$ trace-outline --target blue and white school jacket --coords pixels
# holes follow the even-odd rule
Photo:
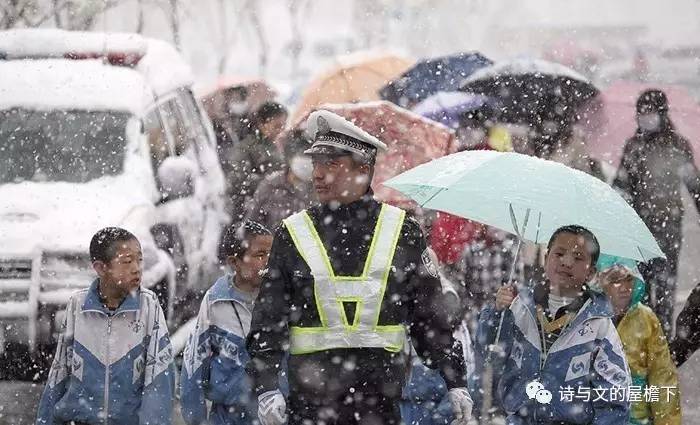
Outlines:
[[[195,329],[190,336],[185,350],[181,375],[181,408],[184,419],[189,424],[252,424],[257,418],[257,402],[253,393],[251,381],[244,368],[249,359],[249,355],[246,349],[245,338],[250,329],[252,297],[234,288],[231,275],[225,275],[217,280],[205,295],[202,301]],[[207,415],[207,402],[211,402],[210,411]]]
[[[497,399],[508,415],[507,424],[528,424],[558,422],[577,424],[613,425],[627,423],[630,410],[629,403],[618,390],[623,387],[626,393],[631,381],[630,374],[619,336],[611,320],[612,310],[604,294],[589,291],[589,297],[569,324],[547,352],[543,353],[541,333],[536,322],[537,315],[532,289],[522,290],[505,313],[499,344],[504,350],[505,367],[499,375]],[[487,346],[494,342],[501,314],[491,305],[482,310],[479,320],[476,342],[478,356],[485,359]],[[527,385],[536,379],[552,396],[551,403],[542,403],[547,398],[529,398],[526,389]]]
[[[175,371],[173,363],[173,354],[165,318],[156,296],[152,291],[142,288],[127,297],[113,313],[100,303],[96,279],[89,288],[76,292],[68,302],[65,319],[48,380],[39,404],[37,424],[61,424],[73,421],[78,423],[115,425],[148,424],[153,425],[170,424],[173,404]]]
[[[438,371],[427,367],[416,354],[415,349],[410,345],[412,365],[409,378],[403,390],[400,406],[400,410],[403,423],[407,425],[429,425],[452,424],[454,416],[450,402],[447,396],[447,385]],[[473,345],[466,321],[462,321],[453,333],[455,340],[461,342],[466,373],[468,378],[473,374],[475,366],[474,361]]]

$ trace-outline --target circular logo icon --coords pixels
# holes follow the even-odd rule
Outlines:
[[[526,392],[528,396],[529,399],[535,399],[539,391],[544,390],[544,387],[540,382],[535,380],[527,384],[526,388]]]
[[[526,393],[529,399],[533,399],[542,404],[547,404],[551,403],[552,399],[552,393],[544,388],[543,384],[536,380],[534,380],[527,384],[526,389]]]
[[[552,400],[552,394],[550,391],[546,390],[542,390],[538,391],[535,398],[538,403],[543,404],[549,404]]]

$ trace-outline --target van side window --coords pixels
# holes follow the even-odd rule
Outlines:
[[[193,160],[196,160],[198,155],[198,144],[207,141],[207,134],[194,98],[192,94],[188,89],[183,88],[177,90],[176,94],[168,100],[159,105],[160,116],[167,133],[169,134],[175,155],[184,155],[191,156]]]
[[[191,91],[185,88],[181,88],[172,93],[148,112],[144,120],[144,126],[148,139],[152,165],[157,178],[158,168],[168,156],[186,156],[196,164],[200,163],[199,152],[200,144],[210,142],[205,124],[202,120],[202,116]],[[160,188],[160,182],[157,183]]]
[[[165,129],[161,121],[157,108],[153,108],[147,114],[144,120],[144,127],[147,137],[149,146],[152,165],[155,173],[165,159],[173,153],[167,138]]]
[[[175,155],[183,155],[193,144],[193,140],[188,127],[188,119],[181,104],[181,100],[177,97],[175,97],[160,105],[159,107],[164,124],[170,134],[174,150]]]
[[[181,104],[184,108],[190,124],[189,128],[191,129],[192,135],[195,139],[200,141],[200,143],[212,142],[213,140],[208,137],[208,133],[204,122],[200,107],[197,104],[194,96],[189,89],[181,89],[179,95],[182,102]]]

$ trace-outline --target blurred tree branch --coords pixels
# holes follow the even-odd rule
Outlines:
[[[244,7],[250,17],[251,24],[258,40],[260,48],[258,56],[260,75],[265,76],[267,72],[268,58],[268,52],[269,48],[258,8],[259,2],[255,0],[248,0]]]
[[[49,20],[53,18],[56,27],[71,30],[91,30],[97,17],[121,2],[121,0],[52,0],[48,1],[32,0],[7,0],[0,3],[0,29],[23,28],[31,28],[40,27]]]

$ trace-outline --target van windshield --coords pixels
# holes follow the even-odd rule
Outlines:
[[[0,184],[27,181],[58,181],[78,183],[86,182],[107,175],[117,175],[123,170],[126,142],[126,125],[131,114],[126,112],[110,111],[60,110],[44,111],[17,108],[0,111]]]

